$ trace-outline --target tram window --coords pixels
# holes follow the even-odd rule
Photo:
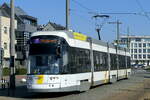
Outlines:
[[[29,52],[31,53],[28,55],[40,55],[43,54],[41,55],[45,54],[47,55],[48,54],[56,54],[56,46],[55,45],[47,44],[31,44],[30,47]],[[44,49],[43,50],[43,48],[44,48]]]
[[[61,58],[61,47],[59,45],[56,49],[56,54],[58,58]]]
[[[117,68],[117,64],[116,59],[117,55],[115,54],[110,54],[111,64],[111,70],[116,70]]]
[[[126,68],[126,64],[124,63],[126,63],[125,56],[121,55],[118,55],[119,59],[119,69],[125,69]]]
[[[130,57],[127,57],[127,68],[131,68],[131,64]]]
[[[48,56],[36,56],[36,65],[39,66],[48,66]]]
[[[108,66],[107,57],[107,53],[94,51],[94,71],[103,71],[108,70]]]
[[[71,74],[75,73],[79,73],[90,72],[91,68],[90,67],[90,54],[89,50],[78,48],[74,48],[70,47],[69,50],[69,57],[68,62],[69,60],[68,68],[69,66],[68,70],[69,69]]]

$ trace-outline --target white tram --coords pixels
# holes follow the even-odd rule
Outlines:
[[[28,64],[27,87],[29,91],[34,92],[57,92],[80,91],[87,91],[92,86],[103,84],[110,82],[114,82],[120,79],[127,78],[128,78],[131,73],[130,62],[130,57],[129,53],[126,49],[120,48],[118,48],[113,45],[97,40],[91,38],[79,33],[66,31],[53,31],[47,32],[49,31],[45,32],[37,32],[33,33],[30,39],[29,53]]]

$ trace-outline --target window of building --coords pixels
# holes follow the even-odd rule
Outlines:
[[[132,60],[133,59],[133,55],[131,55]]]
[[[143,47],[146,47],[146,43],[143,43]]]
[[[148,41],[149,43],[150,39],[149,38],[145,38],[144,41]]]
[[[146,53],[146,49],[143,49],[143,53]]]
[[[137,43],[134,43],[134,47],[137,47]]]
[[[143,58],[144,59],[146,59],[146,55],[144,53]]]
[[[147,46],[150,47],[150,43],[148,43]]]
[[[131,49],[131,53],[133,53],[133,49]]]
[[[137,44],[140,46],[138,47],[142,47],[142,44],[141,43]]]
[[[27,19],[24,19],[24,23],[27,24],[29,24],[30,26],[31,22],[31,21]]]
[[[133,43],[131,43],[131,48],[133,48]]]
[[[147,49],[147,53],[150,53],[150,49]]]
[[[140,42],[141,40],[141,38],[136,38],[135,40],[136,42]]]
[[[134,58],[137,59],[137,55],[134,55]]]
[[[134,53],[137,53],[137,49],[134,49]]]
[[[142,55],[139,55],[139,59],[143,58],[142,57]]]
[[[4,33],[7,34],[7,27],[4,27]]]
[[[7,43],[4,43],[4,49],[7,49]]]
[[[137,50],[140,52],[138,53],[142,53],[142,50],[141,49]]]
[[[150,55],[147,55],[147,58],[150,59]]]

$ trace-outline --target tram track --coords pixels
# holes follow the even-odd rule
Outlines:
[[[29,93],[25,88],[25,86],[21,88],[19,92],[18,93],[17,91],[15,96],[2,95],[1,92],[3,91],[0,91],[0,100],[21,100],[19,99],[28,100],[109,100],[107,99],[112,100],[149,100],[150,98],[150,78],[148,77],[145,78],[145,76],[150,76],[150,74],[145,72],[141,72],[133,75],[128,79],[127,80],[123,80],[116,82],[112,84],[101,85],[91,89],[89,91],[85,92],[80,92],[82,93],[77,92],[59,93]]]

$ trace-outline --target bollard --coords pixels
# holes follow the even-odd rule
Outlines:
[[[5,82],[6,82],[4,78],[2,78],[1,81],[1,85],[2,89],[3,89],[7,88],[5,86]]]

